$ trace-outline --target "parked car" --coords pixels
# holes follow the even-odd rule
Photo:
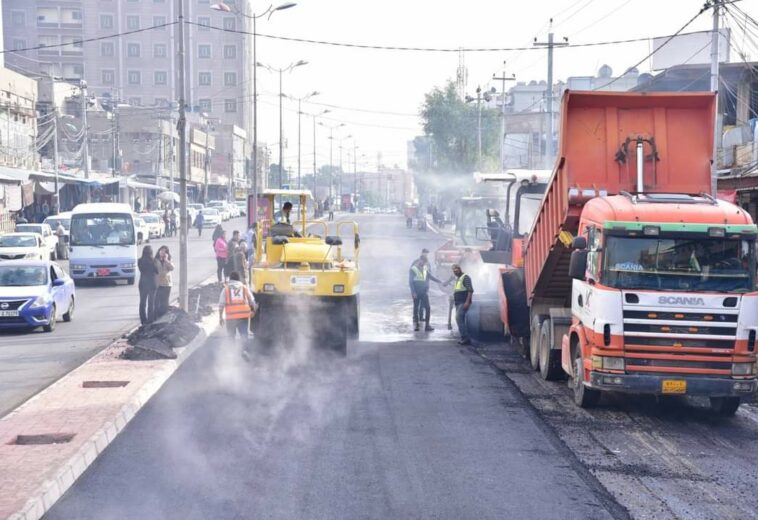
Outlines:
[[[227,206],[225,201],[210,201],[205,207],[216,209],[219,213],[223,221],[227,221],[231,218],[231,214]]]
[[[65,212],[54,215],[48,216],[44,221],[44,223],[49,225],[54,235],[59,223],[63,225],[64,231],[64,239],[67,244],[69,242],[70,234],[71,216],[71,212]]]
[[[59,317],[68,322],[72,320],[75,307],[75,289],[73,281],[57,263],[47,260],[15,260],[0,262],[0,328],[33,328],[42,327],[45,332],[53,332]]]
[[[137,236],[137,243],[141,244],[145,242],[149,242],[150,238],[150,227],[140,215],[141,214],[134,214],[134,221],[135,229]]]
[[[222,222],[221,216],[218,210],[214,208],[210,208],[206,207],[202,211],[204,218],[203,227],[214,227]]]
[[[225,205],[228,209],[232,218],[236,218],[240,216],[240,212],[238,207],[237,205],[233,203],[227,202]]]
[[[0,260],[14,260],[27,259],[43,260],[48,259],[50,254],[48,246],[44,242],[42,236],[37,233],[23,232],[18,232],[14,233],[10,233],[0,236]]]
[[[149,238],[160,238],[164,236],[166,232],[165,225],[163,219],[162,212],[160,216],[155,213],[143,213],[139,215],[141,219],[145,221],[149,228]]]
[[[57,244],[58,240],[50,225],[45,223],[29,223],[25,224],[17,224],[15,230],[17,232],[36,233],[42,236],[44,244],[45,244],[49,252],[49,259],[54,260],[56,259]]]
[[[239,201],[235,201],[235,205],[236,205],[239,211],[239,215],[242,216],[247,216],[247,201],[241,200],[242,201],[238,200]]]

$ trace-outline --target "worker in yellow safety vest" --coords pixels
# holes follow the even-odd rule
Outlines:
[[[428,253],[428,249],[422,249],[421,256],[412,263],[409,272],[409,284],[413,301],[413,316],[414,330],[418,331],[420,327],[420,322],[425,321],[425,331],[428,332],[435,330],[430,324],[429,280],[441,283],[441,281],[432,275],[429,269]]]
[[[241,282],[239,273],[235,271],[229,274],[229,282],[225,284],[219,299],[219,322],[222,326],[226,320],[227,331],[230,337],[234,339],[238,334],[243,343],[243,355],[247,355],[247,342],[249,331],[249,325],[251,318],[255,315],[256,305],[254,297],[248,286],[245,285]]]
[[[464,273],[458,264],[452,266],[453,275],[456,277],[453,294],[456,312],[456,320],[460,335],[459,343],[465,345],[470,344],[466,323],[466,314],[471,306],[474,289],[473,288],[470,276]]]

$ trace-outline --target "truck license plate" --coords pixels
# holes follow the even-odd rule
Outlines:
[[[316,277],[310,276],[291,276],[291,282],[292,286],[299,287],[311,287],[316,285]]]
[[[19,316],[19,311],[17,310],[3,310],[5,311],[0,311],[0,317],[15,317]]]
[[[685,394],[687,389],[687,380],[662,380],[662,394]]]
[[[96,275],[100,277],[104,276],[108,276],[111,274],[111,270],[110,269],[102,268],[101,269],[97,269],[96,274]]]

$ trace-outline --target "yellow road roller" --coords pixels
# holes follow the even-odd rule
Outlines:
[[[319,348],[326,348],[346,355],[348,340],[358,338],[360,305],[359,298],[360,277],[359,270],[360,237],[357,223],[350,221],[325,222],[320,220],[308,220],[308,203],[313,201],[309,190],[271,189],[263,192],[257,201],[249,203],[251,221],[257,222],[255,250],[250,270],[251,287],[259,307],[252,324],[257,343],[268,346],[275,345],[287,346],[303,341]]]

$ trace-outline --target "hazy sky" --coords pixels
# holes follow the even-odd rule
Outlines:
[[[534,0],[530,1],[482,0],[455,1],[447,0],[298,0],[298,5],[258,24],[258,33],[318,40],[375,45],[457,48],[530,46],[534,38],[546,41],[550,16],[557,41],[565,36],[574,44],[673,34],[703,6],[703,0]],[[276,41],[258,36],[258,60],[278,67],[302,59],[310,63],[285,76],[284,92],[298,97],[317,89],[321,94],[312,101],[344,107],[324,116],[329,124],[347,123],[340,135],[354,135],[365,166],[374,167],[377,151],[382,151],[384,164],[405,166],[407,140],[421,133],[417,114],[425,92],[454,78],[459,58],[458,53],[354,49],[305,43]],[[649,42],[555,50],[555,80],[574,75],[594,75],[601,64],[608,64],[619,74],[650,53]],[[464,55],[468,73],[468,91],[473,93],[478,83],[490,87],[493,72],[501,73],[503,60],[507,61],[507,75],[515,74],[518,81],[546,80],[546,50],[497,52],[469,52]],[[270,143],[278,142],[277,76],[262,70],[259,75],[259,140]],[[285,166],[297,168],[297,106],[285,100],[284,132],[289,145],[285,152]],[[303,173],[312,170],[312,121],[303,116]],[[317,142],[318,165],[329,163],[327,129],[319,127]],[[710,29],[712,21],[708,11],[691,24],[685,32]],[[758,0],[741,0],[740,7],[758,18]],[[324,110],[323,106],[304,104],[304,111]],[[747,51],[758,59],[758,50],[747,45]],[[274,145],[271,159],[277,162],[278,152]],[[639,66],[641,73],[649,70],[648,62]],[[392,112],[400,115],[379,114],[366,111]],[[335,164],[339,158],[335,143]],[[258,3],[264,10],[268,3]],[[344,146],[352,147],[351,139]]]

